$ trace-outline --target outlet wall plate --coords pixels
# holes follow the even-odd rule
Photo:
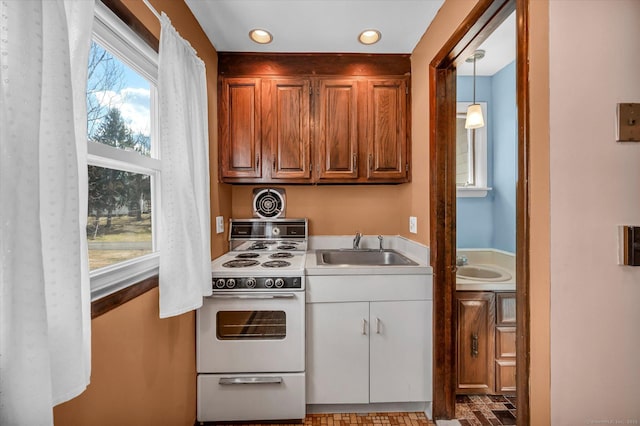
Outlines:
[[[224,221],[223,216],[217,216],[216,219],[216,233],[223,233],[224,231]]]
[[[409,232],[415,234],[417,234],[417,217],[413,216],[412,215],[409,219]]]

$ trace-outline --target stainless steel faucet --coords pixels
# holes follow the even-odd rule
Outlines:
[[[355,250],[360,249],[360,242],[362,235],[360,232],[356,232],[353,242],[353,249]]]
[[[379,241],[379,250],[382,251],[383,249],[383,237],[381,235],[377,235],[379,236],[377,237]]]
[[[459,266],[464,266],[468,264],[468,260],[467,256],[463,255],[459,255],[461,256],[456,256],[456,265]]]

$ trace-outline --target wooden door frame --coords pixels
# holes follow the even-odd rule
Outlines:
[[[455,300],[456,213],[455,154],[456,65],[472,54],[489,35],[515,10],[517,26],[516,61],[516,87],[518,130],[518,178],[516,188],[516,292],[517,315],[516,342],[517,425],[528,425],[530,417],[529,404],[530,327],[529,318],[529,171],[529,87],[528,83],[529,61],[528,9],[530,0],[480,0],[434,58],[429,66],[430,110],[430,230],[431,260],[434,277],[434,330],[433,419],[455,419],[456,358],[455,347],[456,326],[454,314]]]

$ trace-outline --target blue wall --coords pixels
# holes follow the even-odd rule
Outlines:
[[[517,124],[515,82],[515,63],[511,63],[491,77],[478,77],[476,84],[476,101],[487,101],[487,148],[488,186],[493,188],[485,198],[457,198],[457,248],[494,248],[515,253],[515,195],[517,155]],[[457,80],[457,100],[461,102],[472,102],[473,78],[460,76]]]

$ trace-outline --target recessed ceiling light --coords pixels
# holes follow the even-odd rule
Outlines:
[[[267,44],[271,42],[273,38],[271,34],[267,31],[262,29],[254,29],[249,32],[249,37],[255,42],[261,44]]]
[[[373,29],[369,29],[361,32],[358,38],[359,42],[366,45],[369,45],[377,43],[381,38],[381,34],[380,31]]]

